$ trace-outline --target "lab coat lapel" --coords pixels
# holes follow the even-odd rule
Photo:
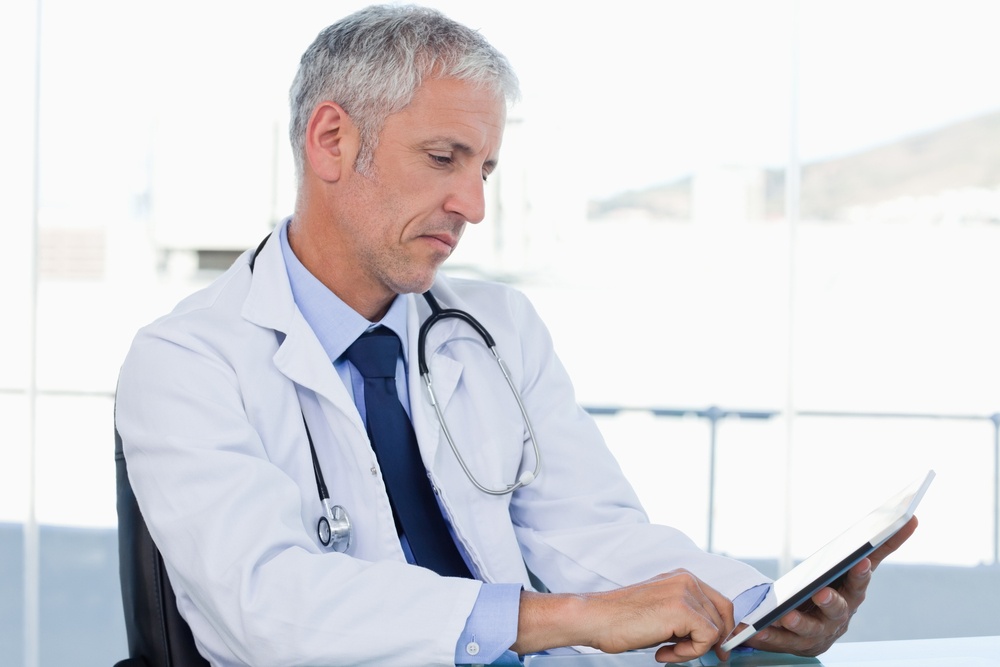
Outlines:
[[[273,358],[276,368],[290,380],[324,398],[345,415],[363,437],[367,437],[357,409],[315,334],[295,306],[281,249],[278,227],[257,257],[249,291],[242,312],[248,321],[275,331],[279,342],[279,347]]]

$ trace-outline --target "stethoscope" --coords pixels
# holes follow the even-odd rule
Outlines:
[[[534,431],[521,397],[510,376],[509,370],[497,351],[494,339],[481,323],[468,313],[459,309],[442,309],[431,292],[427,291],[422,294],[432,312],[420,327],[418,337],[418,369],[427,389],[428,395],[442,430],[455,456],[466,475],[476,488],[489,495],[500,496],[512,493],[518,489],[531,483],[536,479],[541,469],[541,454],[535,438]],[[470,325],[479,335],[494,357],[517,404],[533,447],[535,459],[534,471],[522,471],[516,482],[499,489],[490,488],[482,484],[473,474],[456,446],[433,390],[431,375],[426,360],[425,351],[427,335],[433,325],[449,318],[459,319]]]
[[[469,313],[459,309],[441,307],[432,293],[428,291],[422,294],[431,309],[431,314],[421,325],[418,334],[418,369],[426,387],[430,402],[434,408],[437,419],[453,453],[467,477],[478,490],[489,495],[498,496],[509,494],[533,482],[541,472],[541,455],[531,423],[519,392],[511,379],[509,370],[497,351],[494,339],[482,324]],[[534,470],[521,472],[516,481],[501,488],[490,488],[481,483],[471,471],[454,441],[434,392],[432,378],[426,360],[425,350],[427,335],[433,325],[450,318],[463,320],[475,330],[493,355],[522,415],[526,430],[534,451],[535,465]],[[323,514],[317,522],[317,537],[323,546],[338,552],[345,552],[350,548],[353,530],[349,514],[342,506],[332,504],[305,415],[302,410],[303,421],[309,445],[319,498],[323,508]],[[259,245],[248,262],[252,273],[256,258],[268,240],[268,235]]]

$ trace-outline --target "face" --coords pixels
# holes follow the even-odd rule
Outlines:
[[[351,168],[344,174],[339,220],[341,242],[347,246],[344,256],[357,287],[372,291],[369,297],[383,297],[387,303],[397,294],[428,290],[439,267],[455,249],[467,222],[476,223],[485,217],[484,183],[497,164],[505,118],[505,103],[468,83],[454,79],[433,79],[425,81],[405,109],[388,117],[376,145],[371,173],[361,174]]]

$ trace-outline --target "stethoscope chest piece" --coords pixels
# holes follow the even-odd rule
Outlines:
[[[346,552],[351,545],[352,529],[350,518],[345,509],[339,505],[330,505],[328,501],[324,499],[324,503],[327,515],[320,518],[317,525],[317,532],[319,540],[324,547],[329,547],[338,552]]]

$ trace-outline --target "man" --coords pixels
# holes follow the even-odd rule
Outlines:
[[[430,10],[374,6],[325,29],[306,52],[291,91],[291,137],[300,181],[295,211],[255,252],[246,254],[215,283],[139,333],[121,371],[116,413],[135,493],[201,652],[215,664],[422,665],[486,663],[555,647],[585,645],[612,652],[661,644],[657,659],[681,662],[717,647],[767,592],[767,579],[746,565],[702,551],[670,527],[651,525],[592,422],[578,405],[543,325],[523,296],[501,285],[449,279],[436,273],[469,224],[484,218],[483,184],[498,164],[507,104],[518,92],[509,63],[476,33]],[[864,595],[871,569],[912,531],[913,527],[853,570],[842,588],[817,593],[812,611],[792,613],[752,641],[756,647],[810,654],[822,652],[841,634]],[[432,310],[419,294],[429,290],[443,307],[472,313],[495,338],[533,433],[475,331],[461,320],[442,321],[419,346],[418,328]],[[316,523],[337,518],[317,500],[318,486],[350,517],[349,540],[332,541]],[[427,352],[441,423],[419,381],[418,347]],[[362,348],[391,349],[390,372],[375,376]],[[385,437],[383,428],[401,421],[411,435]]]

